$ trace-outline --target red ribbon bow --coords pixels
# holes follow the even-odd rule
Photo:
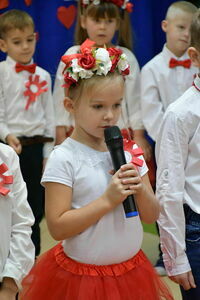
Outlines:
[[[134,164],[137,167],[141,167],[143,166],[143,162],[145,162],[141,159],[137,157],[143,155],[143,153],[144,153],[142,149],[138,147],[138,148],[133,149],[133,146],[135,143],[133,140],[123,139],[124,149],[124,151],[126,151],[130,153],[132,157],[132,160],[130,162]]]
[[[182,60],[177,60],[173,58],[171,58],[169,62],[169,66],[170,68],[174,68],[178,66],[183,66],[185,68],[190,68],[191,66],[191,61],[190,59]]]
[[[8,169],[8,168],[5,163],[2,163],[0,166],[0,194],[4,195],[3,196],[7,195],[10,191],[11,190],[5,187],[4,188],[4,184],[12,184],[13,182],[13,177],[12,175],[8,176],[7,175],[3,175]]]
[[[25,65],[19,64],[21,63],[16,63],[15,68],[16,72],[18,73],[25,70],[25,71],[29,71],[27,72],[34,74],[36,69],[37,64],[36,66],[36,64]]]

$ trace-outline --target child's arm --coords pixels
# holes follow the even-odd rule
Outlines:
[[[17,292],[19,291],[17,286],[13,278],[5,277],[4,276],[2,283],[1,282],[0,293],[0,299],[3,300],[15,300],[16,298]]]
[[[145,136],[145,130],[143,129],[139,129],[141,130],[134,130],[134,140],[136,144],[140,147],[141,147],[144,152],[144,158],[146,162],[150,161],[152,156],[152,148],[148,141],[147,140]]]
[[[43,155],[44,159],[46,159],[50,156],[49,155],[53,149],[55,143],[55,113],[54,108],[52,95],[51,88],[51,78],[48,72],[45,72],[46,79],[47,83],[48,90],[40,96],[43,98],[41,100],[43,105],[45,122],[44,136],[53,138],[54,140],[53,142],[48,142],[44,143],[43,151]]]
[[[19,289],[21,286],[21,281],[27,274],[31,268],[34,262],[35,256],[35,250],[33,244],[31,240],[31,234],[32,232],[31,227],[34,222],[34,218],[31,210],[28,204],[27,199],[27,194],[26,185],[23,180],[19,166],[19,158],[12,149],[10,153],[8,169],[12,171],[13,179],[13,183],[10,188],[11,188],[10,196],[12,197],[12,222],[10,242],[9,253],[3,270],[2,277],[5,278],[13,278]],[[6,201],[10,199],[4,200]]]
[[[125,49],[125,53],[126,53],[129,59],[130,69],[130,73],[126,78],[125,84],[126,90],[125,97],[127,110],[127,114],[129,119],[130,126],[134,133],[134,137],[133,138],[136,143],[143,149],[144,153],[144,157],[147,162],[151,159],[152,152],[150,144],[149,144],[144,135],[145,132],[143,123],[142,119],[141,104],[140,78],[141,78],[139,65],[135,57],[132,52],[127,49]]]
[[[154,72],[157,71],[152,69],[154,68],[148,66],[144,66],[141,71],[141,105],[143,122],[146,129],[150,137],[155,141],[156,141],[157,137],[164,114],[164,109],[162,101],[159,93],[158,84],[155,79]]]
[[[138,193],[137,202],[141,201],[141,196],[145,196],[144,203],[147,207],[142,215],[144,215],[154,207],[155,212],[156,210],[156,205],[152,204],[150,205],[146,204],[147,200],[147,194],[149,194],[149,190],[145,188],[138,173],[132,164],[126,164],[119,169],[112,177],[110,184],[103,195],[97,199],[91,202],[87,205],[78,209],[71,209],[71,202],[73,190],[69,187],[63,184],[51,182],[45,182],[45,209],[47,222],[50,232],[54,239],[61,240],[74,236],[82,232],[92,225],[96,223],[99,219],[112,210],[126,199],[129,194]],[[149,219],[156,218],[151,211]],[[151,204],[153,201],[153,197],[151,194],[150,200]],[[139,207],[144,208],[142,203]]]

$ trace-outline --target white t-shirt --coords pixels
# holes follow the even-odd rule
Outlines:
[[[42,182],[57,182],[72,187],[73,191],[72,202],[72,208],[76,209],[82,207],[101,196],[106,189],[111,178],[109,170],[113,169],[111,158],[109,152],[99,152],[68,137],[60,146],[57,146],[51,154],[46,166]],[[103,216],[96,224],[91,226],[80,234],[63,241],[64,251],[70,257],[75,260],[89,264],[104,265],[118,263],[126,260],[132,257],[138,252],[141,247],[143,232],[141,222],[139,217],[126,218],[124,212],[123,205],[121,204],[112,211]],[[148,170],[144,161],[144,165],[138,169],[142,177]]]
[[[1,176],[13,176],[13,184],[3,184],[4,188],[11,190],[7,195],[0,194],[0,228],[1,232],[0,243],[0,283],[4,277],[10,277],[14,279],[19,288],[21,281],[28,273],[33,265],[35,257],[35,249],[31,239],[31,234],[32,232],[31,227],[35,221],[30,207],[27,201],[27,194],[26,185],[21,174],[19,164],[19,158],[12,148],[4,144],[0,143],[0,165],[4,164],[7,166],[8,170],[0,176],[0,182],[2,182]]]
[[[118,123],[119,128],[130,127],[135,130],[144,129],[141,115],[141,111],[140,84],[140,71],[138,63],[134,55],[131,51],[124,47],[120,47],[116,47],[120,49],[126,54],[130,68],[130,74],[125,77],[125,95],[124,100],[122,103],[122,116]],[[63,105],[64,95],[64,88],[61,86],[64,84],[62,71],[64,70],[65,64],[61,61],[58,67],[54,86],[53,97],[55,106],[56,118],[56,126],[69,126],[73,125],[73,121],[70,115],[66,110]],[[73,46],[66,51],[64,55],[68,55],[73,54],[78,52],[81,46]]]

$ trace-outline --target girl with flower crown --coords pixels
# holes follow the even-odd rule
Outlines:
[[[27,194],[26,185],[22,177],[19,165],[19,159],[16,153],[10,146],[0,143],[0,227],[1,231],[0,246],[0,300],[15,300],[17,293],[21,287],[21,281],[30,270],[34,262],[35,256],[35,249],[31,239],[31,234],[32,232],[31,227],[35,221],[30,207],[27,201]]]
[[[42,182],[45,187],[45,206],[47,223],[51,234],[54,239],[63,241],[40,257],[32,270],[23,283],[22,300],[64,299],[75,300],[150,300],[173,299],[165,286],[157,275],[141,249],[142,238],[143,234],[141,220],[148,223],[154,222],[157,218],[159,213],[159,206],[151,187],[147,173],[148,169],[136,144],[126,145],[130,160],[114,174],[112,170],[112,161],[104,140],[104,129],[116,124],[120,116],[125,86],[125,77],[130,73],[126,55],[115,48],[95,48],[93,42],[87,40],[80,48],[80,53],[62,56],[62,60],[65,66],[64,72],[65,90],[66,97],[64,103],[66,109],[74,117],[74,129],[71,136],[54,149],[48,161],[43,175]],[[128,196],[135,194],[139,215],[126,219],[122,203]],[[133,165],[132,160],[138,165]]]
[[[136,142],[141,146],[144,151],[144,156],[147,162],[151,159],[151,147],[144,136],[144,127],[142,121],[140,106],[140,75],[139,66],[134,54],[130,51],[132,43],[131,28],[129,14],[132,9],[132,4],[127,0],[78,0],[78,6],[77,21],[75,35],[75,40],[76,46],[69,48],[65,54],[72,54],[78,52],[82,43],[88,38],[95,41],[97,47],[104,47],[105,44],[108,47],[113,46],[113,38],[115,38],[116,44],[121,46],[116,46],[116,49],[120,49],[127,55],[130,65],[130,73],[127,77],[125,88],[125,100],[122,105],[122,118],[119,119],[118,125],[121,129],[126,128],[123,132],[127,132],[128,127],[129,131]],[[71,132],[73,121],[63,107],[64,93],[62,87],[62,75],[63,65],[62,61],[59,65],[56,77],[53,94],[56,112],[57,134],[57,144],[60,144],[66,137],[66,130],[68,136]]]

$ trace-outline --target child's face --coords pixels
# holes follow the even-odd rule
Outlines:
[[[81,21],[81,25],[87,32],[89,39],[90,39],[96,43],[96,45],[101,47],[105,45],[107,45],[108,46],[111,42],[114,35],[117,29],[117,20],[114,18],[101,18],[97,20],[89,16],[85,17],[82,17]]]
[[[106,127],[115,125],[117,122],[121,113],[121,104],[123,96],[124,90],[124,83],[122,79],[117,78],[114,82],[107,85],[103,86],[97,90],[92,92],[90,99],[81,98],[79,103],[75,106],[72,112],[75,120],[75,126],[76,134],[82,137],[87,141],[95,140],[97,139],[104,140],[104,130]]]
[[[5,39],[1,41],[1,50],[5,52],[14,60],[22,64],[26,64],[30,62],[34,53],[35,49],[36,39],[35,40],[35,35],[31,26],[27,26],[29,27],[25,27],[23,30],[17,29],[11,29],[6,35]]]
[[[181,12],[175,16],[173,19],[170,19],[163,21],[162,26],[163,31],[166,32],[167,48],[172,52],[178,57],[182,56],[188,48],[190,45],[190,28],[193,15],[191,13]]]

